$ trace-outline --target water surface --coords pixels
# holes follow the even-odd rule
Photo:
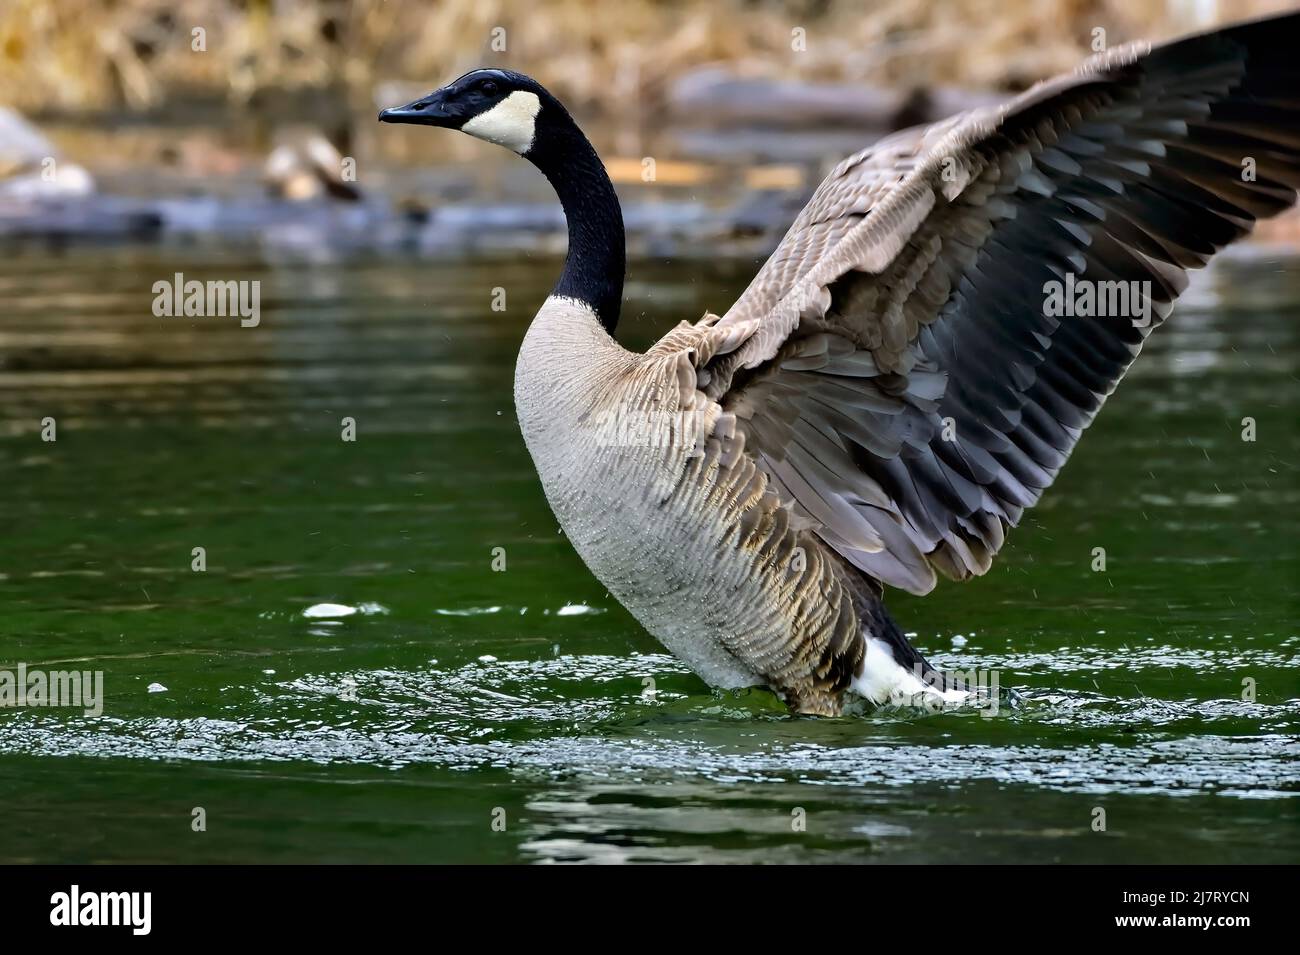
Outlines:
[[[103,670],[107,700],[98,718],[67,709],[0,709],[0,861],[1285,861],[1300,854],[1300,688],[1296,618],[1300,263],[1260,253],[1221,263],[1199,279],[985,579],[889,601],[896,617],[939,666],[996,670],[1020,701],[991,720],[974,713],[867,712],[836,720],[792,719],[767,692],[715,694],[663,651],[592,578],[556,530],[516,429],[510,396],[514,350],[557,270],[555,261],[431,262],[412,257],[291,257],[250,249],[9,245],[0,264],[0,665]],[[675,321],[727,307],[753,266],[635,262],[624,342],[642,346]],[[261,280],[262,323],[154,317],[151,285],[180,271],[188,278]],[[40,440],[44,417],[57,420],[57,442]],[[191,831],[193,808],[207,811],[207,832]],[[206,549],[207,571],[191,570],[193,547]],[[341,440],[343,417],[356,420],[356,441]],[[1096,547],[1106,549],[1106,571],[1092,570]]]

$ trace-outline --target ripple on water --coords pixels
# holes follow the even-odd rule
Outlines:
[[[291,680],[228,688],[221,696],[222,717],[60,718],[38,710],[13,715],[0,742],[0,751],[153,759],[359,763],[397,768],[419,762],[457,769],[498,767],[559,778],[577,772],[608,779],[785,782],[854,786],[957,785],[974,779],[1084,793],[1215,793],[1245,798],[1279,798],[1300,792],[1300,740],[1280,732],[1240,733],[1240,726],[1296,725],[1300,700],[1279,703],[1110,697],[1085,692],[1024,693],[1020,703],[991,721],[972,713],[925,714],[912,711],[881,711],[835,720],[792,720],[765,691],[701,696],[681,665],[671,656],[588,654],[524,660],[476,660],[456,667],[312,674]],[[956,663],[986,667],[1026,661],[963,656]],[[1016,743],[999,743],[998,720],[1014,723]],[[1186,720],[1201,724],[1197,735],[1166,731],[1171,724]],[[1229,722],[1239,735],[1205,733],[1205,723]],[[1253,664],[1278,665],[1272,654],[1238,654]],[[1205,664],[1201,654],[1178,657],[1189,667]],[[738,736],[738,721],[751,729]]]

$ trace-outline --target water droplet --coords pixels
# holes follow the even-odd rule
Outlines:
[[[584,604],[566,604],[556,611],[557,616],[568,616],[598,613],[601,611]]]
[[[330,603],[320,603],[312,606],[303,611],[303,616],[309,618],[334,618],[350,616],[358,612],[357,608],[345,605]]]

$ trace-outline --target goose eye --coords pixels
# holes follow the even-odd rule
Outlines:
[[[498,89],[498,85],[495,81],[488,80],[483,83],[480,90],[486,95],[493,95],[497,93]]]

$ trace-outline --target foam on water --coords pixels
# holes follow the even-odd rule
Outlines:
[[[594,654],[553,658],[473,661],[451,669],[327,673],[227,689],[222,698],[223,718],[90,718],[33,711],[10,721],[0,751],[121,758],[217,761],[286,760],[313,763],[363,763],[395,768],[423,762],[462,770],[492,766],[563,776],[577,771],[610,779],[800,781],[820,785],[900,786],[980,780],[1094,794],[1158,792],[1182,796],[1208,792],[1248,798],[1292,797],[1300,786],[1300,741],[1291,735],[1300,723],[1300,701],[1249,703],[1231,700],[1176,700],[1079,692],[1019,692],[1016,704],[988,720],[975,713],[878,710],[834,720],[793,719],[763,690],[701,696],[672,691],[674,677],[689,682],[681,665],[667,654],[620,656]],[[1171,654],[1164,648],[1146,659],[1147,665],[1197,667],[1214,665],[1213,654]],[[1026,666],[1029,660],[964,657],[942,660],[948,666]],[[1069,748],[1055,738],[1034,744],[1033,732],[1066,725],[1079,731]],[[1279,664],[1272,652],[1239,651],[1234,661],[1254,666]],[[651,702],[642,692],[646,677],[662,683]],[[1173,726],[1194,720],[1201,732],[1186,736]],[[1068,670],[1071,655],[1052,658]],[[1076,664],[1088,657],[1087,649],[1075,651]],[[737,725],[748,725],[751,731],[738,738]],[[997,743],[1000,732],[1017,742]]]

